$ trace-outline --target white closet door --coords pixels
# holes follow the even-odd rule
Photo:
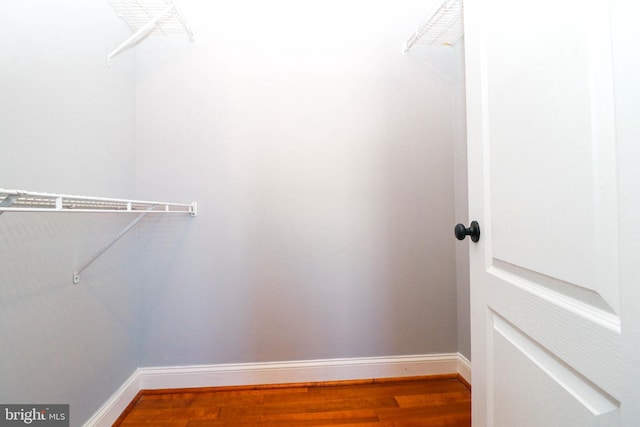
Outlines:
[[[481,240],[471,244],[471,275],[473,394],[473,425],[510,427],[631,426],[636,422],[629,407],[637,405],[640,369],[629,362],[639,349],[627,354],[640,330],[634,311],[640,311],[640,299],[632,305],[625,298],[638,295],[637,268],[627,261],[640,258],[634,217],[640,218],[635,187],[640,187],[639,173],[631,166],[631,159],[640,160],[638,132],[624,116],[637,111],[638,101],[626,94],[637,89],[637,75],[622,72],[635,63],[628,55],[639,55],[640,50],[624,51],[625,40],[615,31],[639,33],[625,17],[636,7],[631,1],[573,0],[466,0],[465,5],[465,40],[467,77],[470,219],[480,222]]]

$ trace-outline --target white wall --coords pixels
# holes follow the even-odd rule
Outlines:
[[[199,202],[201,214],[191,222],[147,222],[141,230],[149,236],[142,244],[140,365],[144,366],[245,362],[454,352],[458,349],[456,277],[454,239],[454,140],[455,88],[462,80],[455,50],[416,47],[408,57],[400,55],[401,45],[432,5],[424,1],[258,1],[218,2],[183,0],[179,4],[197,34],[197,43],[173,39],[148,39],[137,48],[137,187],[147,197]],[[146,231],[164,229],[163,237]]]
[[[133,58],[124,59],[117,68],[106,68],[105,55],[127,35],[127,31],[107,2],[74,0],[64,2],[4,0],[0,7],[0,187],[38,191],[123,197],[135,195],[135,82]],[[129,218],[105,215],[4,213],[0,218],[0,403],[67,403],[71,405],[71,425],[78,425],[90,416],[137,367],[137,305],[135,287],[135,241],[127,237],[86,270],[79,285],[74,287],[71,280],[73,271],[117,233]]]

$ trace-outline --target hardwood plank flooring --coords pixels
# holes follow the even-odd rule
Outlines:
[[[471,394],[467,384],[454,375],[444,376],[324,383],[294,384],[284,385],[141,391],[114,425],[124,427],[189,427],[220,426],[237,427],[260,426],[275,427],[288,426],[395,427],[467,427],[471,425]]]

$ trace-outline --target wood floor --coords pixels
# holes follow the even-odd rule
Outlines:
[[[162,427],[245,426],[274,426],[410,427],[470,427],[470,403],[471,395],[468,385],[455,376],[439,376],[439,377],[284,385],[151,391],[142,391],[114,425],[123,427],[146,426]]]

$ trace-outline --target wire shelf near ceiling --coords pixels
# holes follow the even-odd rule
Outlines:
[[[109,0],[119,17],[123,19],[133,32],[131,36],[107,56],[107,62],[110,66],[110,59],[124,50],[134,45],[145,37],[152,35],[187,34],[191,41],[194,41],[194,35],[183,17],[174,4],[172,0]]]
[[[464,35],[463,20],[463,0],[444,0],[422,21],[413,35],[405,42],[404,46],[403,53],[407,54],[414,44],[425,45],[452,46]]]
[[[110,0],[110,2],[118,14],[127,24],[133,32],[138,31],[151,21],[154,17],[158,16],[167,11],[165,15],[149,30],[149,35],[166,35],[169,33],[186,33],[191,38],[193,38],[193,34],[171,0]]]

